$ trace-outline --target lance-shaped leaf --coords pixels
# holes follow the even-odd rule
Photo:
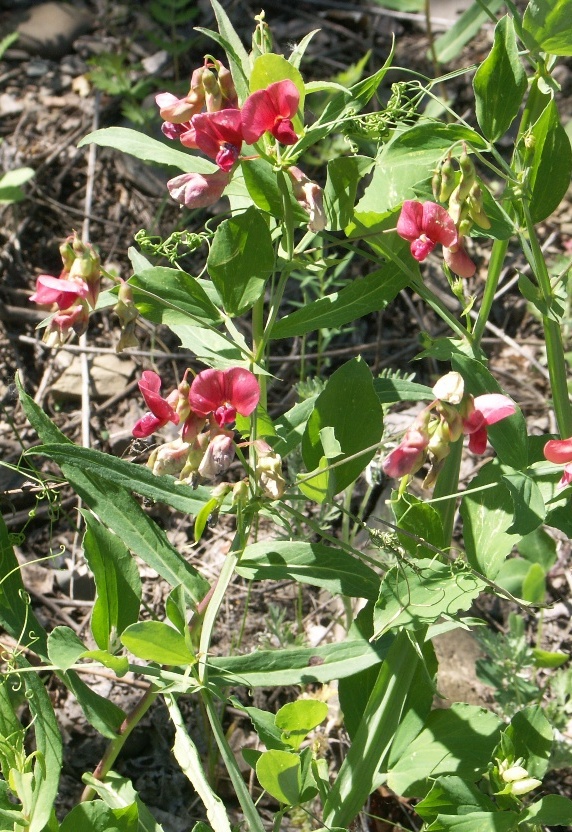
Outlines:
[[[133,299],[139,311],[143,316],[156,323],[175,324],[213,325],[221,321],[220,313],[196,278],[177,269],[162,267],[154,267],[138,271],[128,282],[133,288]]]
[[[561,123],[556,103],[551,98],[544,110],[531,129],[533,140],[530,147],[531,159],[527,161],[530,166],[528,181],[530,188],[530,212],[534,223],[541,222],[553,212],[563,199],[569,186],[572,169],[572,150],[569,137]]]
[[[569,0],[531,0],[528,4],[524,15],[523,26],[525,32],[530,34],[541,50],[550,54],[564,56],[572,56],[572,17],[570,13],[570,7]]]

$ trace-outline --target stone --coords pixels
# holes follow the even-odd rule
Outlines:
[[[18,15],[19,22],[16,29],[19,35],[17,46],[31,54],[54,60],[58,60],[71,51],[74,42],[78,37],[91,29],[93,24],[92,15],[80,4],[71,5],[63,2],[46,2],[32,8]]]
[[[91,363],[90,375],[92,395],[96,398],[105,399],[121,393],[125,388],[136,367],[135,363],[131,360],[108,353],[95,357]],[[73,360],[56,381],[51,385],[50,391],[57,400],[76,399],[81,398],[81,360],[79,356],[75,356]]]

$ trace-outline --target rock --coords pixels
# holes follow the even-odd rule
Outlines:
[[[136,365],[132,360],[123,359],[116,355],[107,353],[92,359],[90,374],[92,395],[97,398],[107,398],[120,393],[124,390],[129,379],[135,370]],[[81,358],[77,355],[56,381],[51,385],[51,393],[57,400],[68,399],[78,399],[81,395]]]
[[[71,5],[63,2],[47,2],[34,7],[18,15],[19,23],[16,29],[19,35],[17,46],[32,54],[51,59],[57,60],[69,53],[75,40],[82,34],[90,30],[93,24],[92,15],[80,4]]]

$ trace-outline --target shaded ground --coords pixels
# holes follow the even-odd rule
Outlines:
[[[59,21],[50,40],[45,20],[35,32],[25,29],[0,62],[0,165],[5,171],[27,165],[36,171],[22,203],[0,208],[0,403],[0,451],[3,461],[16,466],[22,450],[36,439],[15,403],[13,376],[19,370],[25,385],[68,437],[81,442],[81,361],[77,343],[56,353],[45,348],[35,327],[45,315],[27,301],[38,274],[60,272],[59,241],[75,228],[81,230],[87,217],[91,241],[98,246],[105,266],[128,276],[127,250],[140,228],[159,234],[201,219],[182,212],[165,195],[166,172],[101,148],[92,156],[76,146],[80,138],[97,126],[125,125],[142,116],[149,131],[157,134],[160,122],[153,116],[153,92],[177,87],[215,46],[192,27],[214,27],[208,4],[203,2],[170,34],[153,16],[150,3],[116,3],[95,0],[81,8],[52,2],[46,21]],[[336,77],[369,51],[368,71],[375,71],[387,58],[393,33],[397,38],[396,64],[432,74],[426,54],[428,41],[420,16],[386,13],[374,4],[311,0],[296,4],[272,1],[264,6],[279,49],[299,40],[311,29],[321,29],[310,45],[303,68],[307,78]],[[0,489],[5,492],[3,512],[12,531],[26,530],[18,551],[24,561],[62,550],[49,564],[26,568],[25,579],[41,620],[49,626],[64,623],[85,634],[93,590],[81,561],[75,529],[75,498],[64,489],[58,514],[17,471],[0,467]],[[142,329],[141,350],[117,358],[114,349],[120,333],[111,314],[94,315],[87,338],[91,365],[91,402],[88,417],[92,447],[132,458],[142,449],[132,446],[130,429],[142,411],[136,383],[141,370],[152,366],[172,381],[179,379],[194,357],[179,354],[176,340],[164,329]],[[410,359],[419,351],[419,331],[438,336],[442,327],[415,297],[403,296],[388,311],[370,317],[318,344],[312,340],[286,344],[273,369],[281,381],[270,389],[271,412],[277,413],[293,402],[283,400],[283,391],[300,378],[328,372],[350,356],[363,353],[375,373],[387,366],[411,371]],[[515,269],[525,265],[517,250],[504,277],[484,347],[491,353],[491,371],[523,409],[537,434],[552,430],[541,329],[523,300],[513,292]],[[303,638],[328,638],[342,611],[316,594],[286,584],[274,587],[271,598],[262,584],[250,589],[238,582],[228,601],[218,649],[227,651]],[[184,832],[201,816],[183,774],[169,760],[170,739],[166,714],[159,705],[132,737],[117,768],[132,779],[143,800],[156,809],[167,832]],[[105,746],[87,731],[78,707],[54,680],[51,690],[65,734],[67,751],[60,811],[70,808],[82,790],[81,773],[95,767]],[[555,614],[545,616],[542,646],[570,651],[569,543],[561,542],[559,560],[548,578]],[[441,689],[445,696],[492,698],[475,680],[472,647],[459,650],[444,646]],[[572,246],[572,209],[567,201],[543,230],[545,249],[552,262]],[[223,524],[191,555],[207,576],[216,575],[230,542]],[[119,685],[102,671],[94,687],[128,709],[140,697],[139,681],[129,677]],[[412,828],[407,805],[381,792],[371,812]],[[176,546],[189,552],[193,531],[179,518],[154,507]],[[13,30],[38,3],[0,3],[0,28],[3,35]],[[235,26],[248,42],[258,5],[224,3]],[[455,104],[470,119],[470,77],[460,77],[447,89]],[[486,27],[459,60],[459,66],[479,59],[489,49],[491,29]],[[145,601],[154,612],[163,609],[165,589],[148,570]],[[249,742],[248,729],[230,709],[227,717],[238,747]],[[418,380],[429,384],[439,370],[433,361],[414,364]],[[492,626],[505,627],[506,609],[480,609]],[[264,707],[280,706],[288,691],[259,692]],[[572,72],[563,65],[560,76],[564,108],[572,82]],[[556,774],[553,788],[571,796],[566,770]],[[314,159],[310,173],[320,182],[326,175],[322,160]],[[426,277],[439,292],[440,269],[430,266]],[[478,462],[469,456],[464,462],[463,478],[471,476]],[[201,717],[189,708],[188,716],[202,736]],[[405,426],[412,418],[406,411],[393,418]],[[332,727],[332,748],[345,741]],[[179,56],[164,51],[174,37]],[[371,829],[384,832],[389,825],[372,821]],[[86,75],[97,71],[99,92]],[[483,285],[476,280],[469,291],[479,293]]]

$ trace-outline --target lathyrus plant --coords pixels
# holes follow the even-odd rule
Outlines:
[[[161,377],[144,370],[139,386],[149,411],[133,428],[134,437],[159,436],[169,422],[181,428],[179,439],[158,445],[146,467],[71,444],[21,388],[21,404],[44,444],[29,451],[53,459],[83,502],[85,556],[97,587],[89,647],[65,626],[46,634],[27,602],[8,532],[2,527],[2,625],[73,691],[90,723],[110,741],[96,772],[87,775],[83,800],[59,825],[51,808],[57,795],[62,746],[53,712],[22,655],[10,656],[2,701],[3,760],[13,760],[20,733],[8,687],[12,679],[30,688],[38,751],[35,760],[18,755],[20,775],[6,778],[0,813],[6,828],[68,832],[77,828],[161,829],[134,792],[112,769],[126,738],[158,696],[163,696],[173,723],[175,756],[200,798],[211,830],[229,832],[234,822],[206,772],[178,706],[182,693],[199,699],[239,803],[240,826],[262,832],[264,823],[228,742],[221,715],[232,686],[299,685],[302,698],[272,715],[233,698],[260,737],[261,753],[244,753],[262,788],[277,802],[276,831],[289,811],[303,811],[314,829],[347,829],[380,784],[419,802],[417,809],[426,830],[522,830],[572,822],[572,800],[541,792],[554,734],[539,704],[518,711],[507,726],[494,712],[462,703],[435,710],[435,634],[465,625],[462,615],[482,591],[497,593],[526,608],[495,580],[514,547],[544,525],[570,534],[570,441],[572,425],[556,288],[550,280],[536,231],[565,195],[572,167],[572,152],[556,106],[553,70],[559,56],[570,54],[572,27],[564,0],[549,5],[532,0],[522,17],[514,8],[496,23],[493,47],[474,75],[476,128],[451,111],[446,123],[424,114],[443,78],[400,81],[395,100],[380,116],[362,113],[391,69],[391,61],[352,87],[305,79],[300,69],[310,34],[286,57],[273,52],[270,31],[261,15],[248,52],[217,0],[211,0],[219,31],[205,31],[226,54],[224,62],[209,55],[192,76],[189,94],[180,99],[166,91],[157,97],[167,144],[118,127],[99,130],[83,139],[176,168],[168,193],[185,207],[199,210],[226,198],[230,206],[191,238],[193,248],[206,251],[203,271],[196,277],[178,267],[177,246],[169,248],[168,266],[155,264],[132,248],[133,277],[99,298],[98,308],[114,305],[124,329],[121,346],[136,343],[138,315],[169,327],[204,369],[188,371],[178,388],[163,395]],[[360,357],[339,366],[318,392],[283,413],[268,413],[267,384],[276,343],[323,327],[338,328],[387,305],[408,286],[449,326],[451,335],[426,344],[425,354],[451,366],[433,388],[398,378],[375,378]],[[256,651],[245,655],[215,655],[211,645],[223,602],[235,575],[253,581],[291,579],[363,603],[342,642]],[[520,288],[542,317],[558,437],[528,437],[524,415],[491,375],[481,343],[512,238],[528,260],[532,278],[521,278]],[[211,518],[225,514],[235,534],[217,580],[212,582],[175,548],[133,495],[164,503],[194,520],[197,541]],[[39,278],[35,301],[58,306],[48,326],[60,340],[72,334],[75,308],[88,315],[100,264],[72,238],[63,248],[64,270],[59,278]],[[360,521],[350,513],[354,482],[379,458],[387,476],[400,480],[391,502],[393,529],[373,537],[369,554],[351,544]],[[337,268],[341,259],[324,247],[370,264],[340,290],[284,315],[283,297],[291,275],[317,263],[325,270]],[[101,662],[119,676],[130,670],[148,680],[149,689],[129,715],[91,690],[76,673],[86,660]],[[337,772],[320,726],[327,712],[315,689],[336,681],[350,746]],[[135,555],[170,585],[165,620],[140,620],[141,583]],[[322,187],[304,172],[304,152],[335,132],[352,136],[347,155],[330,160]],[[458,316],[424,283],[420,265],[437,247],[453,298],[464,300]],[[418,417],[402,438],[384,435],[384,410],[403,400],[422,402]],[[464,435],[473,454],[483,454],[489,442],[496,454],[459,494],[459,468]],[[336,506],[344,513],[343,536],[317,522],[313,506]],[[496,147],[516,119],[520,120],[510,161]],[[426,500],[411,494],[411,478],[428,463]],[[315,121],[306,117],[314,92],[329,92],[329,102]],[[276,535],[256,539],[260,513],[276,523]],[[360,134],[379,144],[375,157],[357,153]],[[289,477],[288,458],[300,455],[305,469]],[[452,538],[459,505],[464,551]],[[235,454],[241,463],[238,479],[224,479]],[[305,527],[311,541],[287,533]],[[249,315],[248,339],[239,322]],[[365,174],[372,175],[356,205]]]

